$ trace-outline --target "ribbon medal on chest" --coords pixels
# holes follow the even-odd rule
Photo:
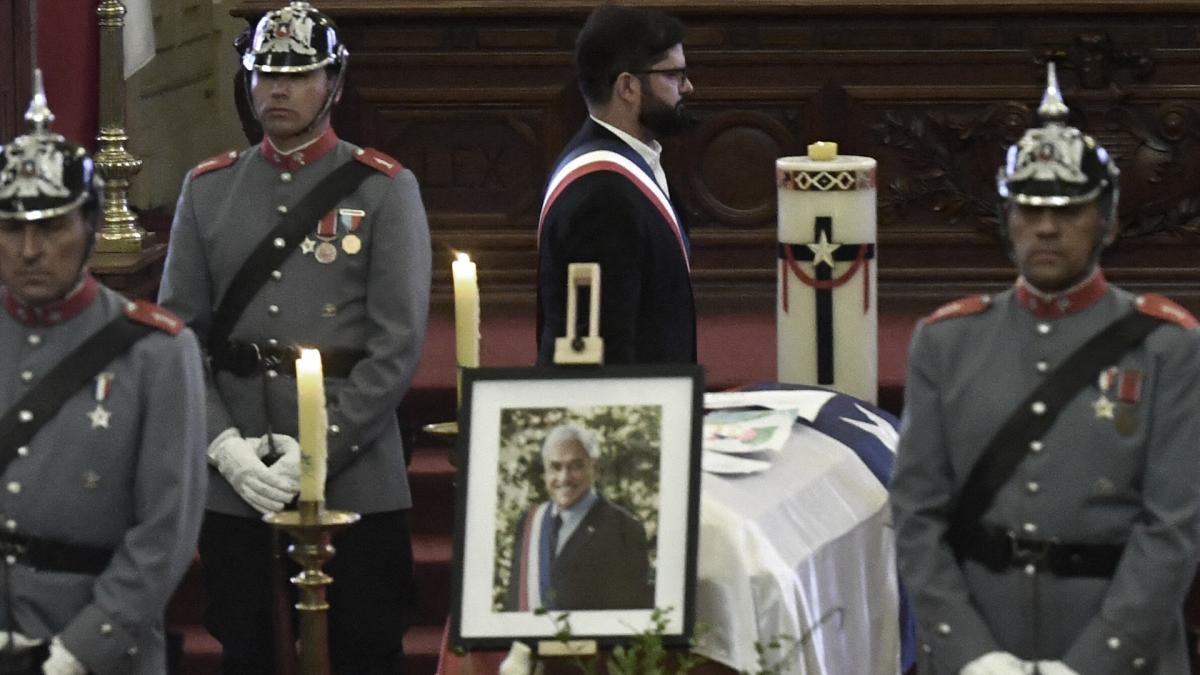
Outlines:
[[[319,241],[315,246],[314,257],[319,263],[326,264],[333,263],[337,258],[337,249],[333,242],[337,237],[337,230],[336,212],[332,211],[319,220],[316,236]]]
[[[365,215],[364,211],[358,209],[340,208],[337,211],[337,226],[339,231],[344,232],[341,242],[342,250],[348,255],[357,255],[362,249],[362,241],[357,232]]]
[[[1135,434],[1138,428],[1137,407],[1144,387],[1145,375],[1141,370],[1134,368],[1120,369],[1114,366],[1101,372],[1098,381],[1100,396],[1093,404],[1096,419],[1111,419],[1117,432],[1124,436],[1129,436]]]
[[[110,425],[111,412],[104,407],[103,402],[107,399],[112,387],[114,376],[113,372],[101,372],[96,377],[93,393],[96,404],[95,408],[86,414],[91,424],[92,429],[102,428],[107,429]]]

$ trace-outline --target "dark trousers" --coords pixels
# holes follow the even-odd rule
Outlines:
[[[0,650],[0,675],[43,675],[42,664],[48,657],[48,645],[44,644],[32,649],[16,653],[5,650]]]
[[[407,510],[364,515],[359,522],[334,536],[335,557],[324,566],[334,580],[328,588],[330,653],[333,672],[342,675],[395,675],[403,672],[402,636],[408,622],[413,595],[412,556]],[[205,614],[205,626],[223,646],[222,669],[223,675],[275,675],[274,659],[271,528],[258,520],[207,512],[201,531],[199,546],[209,604]],[[287,565],[288,574],[295,574],[296,566]]]

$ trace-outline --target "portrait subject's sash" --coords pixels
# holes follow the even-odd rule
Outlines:
[[[519,565],[518,586],[518,611],[532,611],[543,606],[542,591],[543,576],[548,577],[549,571],[544,560],[542,540],[544,525],[550,504],[546,502],[527,514],[521,525],[522,531],[522,543],[519,560],[512,561],[514,565]]]
[[[672,231],[679,245],[685,263],[690,271],[688,248],[679,219],[670,200],[658,184],[645,160],[625,143],[609,141],[597,141],[582,145],[563,159],[548,182],[538,224],[538,243],[540,247],[542,228],[547,214],[557,199],[575,180],[592,173],[606,171],[617,173],[629,180],[650,202],[659,212]]]

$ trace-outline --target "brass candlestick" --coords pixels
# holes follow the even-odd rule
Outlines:
[[[100,254],[141,253],[147,236],[146,231],[137,224],[137,216],[129,209],[128,194],[131,180],[141,169],[143,162],[128,152],[125,146],[128,139],[125,129],[125,94],[123,37],[126,9],[119,0],[102,0],[96,11],[99,18],[100,36],[100,98],[98,148],[95,158],[96,169],[104,181],[105,198],[102,228],[97,237],[95,251]]]
[[[326,588],[334,580],[322,570],[324,563],[333,557],[335,551],[330,542],[333,533],[357,522],[361,517],[357,513],[325,510],[323,501],[299,501],[297,511],[285,511],[264,515],[265,522],[288,533],[294,542],[288,548],[289,556],[301,566],[301,572],[290,579],[300,592],[295,608],[299,611],[300,630],[299,635],[300,648],[299,661],[300,675],[331,675],[328,636],[328,614],[329,604],[326,599]]]

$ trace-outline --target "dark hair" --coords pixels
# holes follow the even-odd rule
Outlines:
[[[660,11],[611,5],[605,5],[594,10],[588,18],[577,38],[575,60],[579,88],[586,101],[593,104],[606,104],[612,96],[612,86],[619,74],[648,68],[666,52],[683,41],[684,27],[680,21]]]

